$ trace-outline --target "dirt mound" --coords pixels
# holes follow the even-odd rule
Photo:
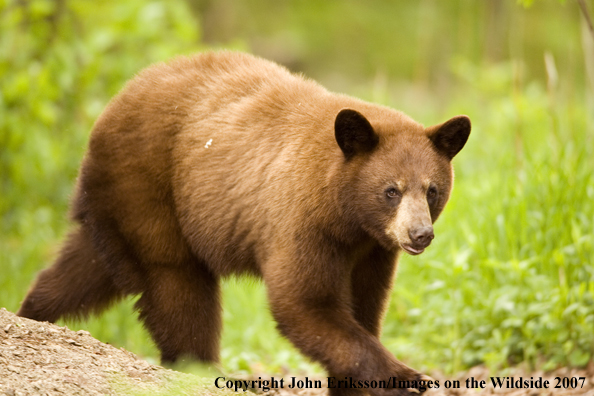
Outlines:
[[[209,390],[197,377],[172,371],[148,363],[129,352],[98,341],[85,331],[74,331],[45,322],[39,322],[19,317],[2,308],[0,312],[0,395],[55,395],[59,394],[76,395],[157,394],[230,394]]]

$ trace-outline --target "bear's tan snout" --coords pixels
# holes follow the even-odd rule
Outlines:
[[[429,207],[425,199],[420,199],[412,195],[405,195],[400,203],[397,214],[393,219],[388,228],[388,235],[392,235],[403,250],[412,255],[417,255],[422,253],[430,244],[435,237]]]
[[[409,229],[408,234],[411,242],[401,243],[402,249],[411,255],[416,255],[420,254],[424,252],[425,248],[429,246],[434,237],[433,226],[420,226]]]
[[[424,249],[429,246],[434,237],[433,226],[422,226],[409,230],[409,235],[413,248],[420,250]]]

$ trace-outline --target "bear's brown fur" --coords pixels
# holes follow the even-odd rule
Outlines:
[[[390,378],[417,380],[420,374],[397,360],[383,347],[378,339],[399,252],[420,254],[433,238],[433,224],[449,198],[453,175],[450,161],[464,145],[470,133],[470,121],[464,115],[427,129],[400,112],[332,92],[273,63],[241,53],[220,52],[180,58],[146,69],[127,84],[123,91],[112,100],[94,126],[73,201],[72,216],[79,226],[70,236],[55,264],[42,272],[24,302],[18,315],[52,322],[63,316],[83,316],[98,312],[125,295],[142,294],[137,304],[141,317],[161,351],[163,361],[172,362],[184,355],[212,363],[218,361],[221,321],[219,278],[236,273],[253,274],[264,278],[272,312],[280,331],[309,357],[322,363],[331,375],[366,380]],[[400,394],[405,390],[369,390],[373,394]],[[347,394],[346,389],[334,389],[332,394]]]

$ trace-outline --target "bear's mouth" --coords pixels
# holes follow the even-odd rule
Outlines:
[[[402,249],[406,251],[409,254],[415,256],[413,255],[418,255],[424,252],[424,248],[415,248],[408,244],[401,244]]]

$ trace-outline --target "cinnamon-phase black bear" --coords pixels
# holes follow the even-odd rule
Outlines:
[[[233,274],[248,273],[264,278],[272,312],[280,331],[305,355],[321,363],[332,376],[365,380],[420,379],[420,374],[397,360],[378,340],[399,253],[420,254],[434,239],[433,226],[449,197],[453,180],[451,160],[467,142],[471,127],[467,116],[457,116],[442,124],[426,128],[400,112],[343,95],[336,94],[269,61],[241,53],[210,52],[153,66],[140,73],[111,101],[94,126],[72,203],[72,217],[78,227],[70,234],[55,264],[42,272],[23,303],[18,315],[51,323],[59,318],[97,314],[124,295],[141,294],[137,304],[140,316],[161,351],[163,362],[173,362],[183,356],[209,362],[218,361],[221,326],[220,278]],[[372,395],[405,394],[404,389],[368,389]],[[354,390],[334,389],[331,394],[358,394]]]

